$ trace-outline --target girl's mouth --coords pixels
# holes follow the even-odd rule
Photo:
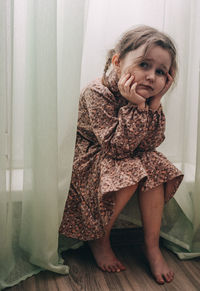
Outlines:
[[[153,87],[152,87],[148,85],[139,84],[137,87],[143,89],[147,90],[150,91],[148,90],[153,91]]]

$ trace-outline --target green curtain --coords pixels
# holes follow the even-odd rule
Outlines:
[[[72,164],[78,101],[80,89],[80,74],[84,29],[84,1],[28,0],[0,0],[0,7],[0,163],[0,283],[1,289],[15,284],[24,279],[45,269],[67,275],[69,268],[65,266],[58,252],[58,229],[62,216],[67,193],[71,168]],[[63,57],[67,58],[63,65],[62,61]]]

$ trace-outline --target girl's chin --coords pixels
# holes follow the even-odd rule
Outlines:
[[[145,90],[140,89],[135,92],[137,93],[144,98],[147,99],[152,96],[153,95],[151,95]]]

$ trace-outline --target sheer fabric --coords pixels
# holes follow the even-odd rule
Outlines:
[[[158,149],[166,155],[186,175],[174,198],[165,207],[162,224],[161,233],[167,247],[177,254],[180,259],[189,259],[200,255],[200,138],[199,51],[200,39],[197,30],[200,24],[200,3],[196,0],[174,1],[145,0],[137,1],[94,0],[90,1],[65,0],[28,0],[0,0],[0,170],[0,280],[1,288],[13,285],[24,279],[45,269],[64,274],[68,274],[69,266],[64,266],[59,252],[70,247],[80,247],[81,242],[60,237],[58,254],[58,232],[70,181],[75,139],[78,104],[80,89],[89,81],[102,75],[107,50],[111,48],[120,34],[134,24],[146,24],[154,26],[170,34],[176,41],[179,54],[179,75],[176,88],[164,97],[162,102],[167,121],[166,140]],[[141,221],[136,196],[134,196],[120,216],[141,226]],[[176,19],[176,26],[172,23],[171,19]],[[84,48],[82,56],[83,40]]]
[[[64,265],[61,257],[58,253],[58,230],[62,215],[67,194],[67,190],[73,156],[73,148],[77,116],[77,106],[80,87],[80,73],[84,27],[84,1],[58,1],[52,0],[8,1],[0,0],[0,7],[0,65],[0,154],[0,282],[1,288],[13,285],[24,279],[45,269],[66,275],[70,269]]]

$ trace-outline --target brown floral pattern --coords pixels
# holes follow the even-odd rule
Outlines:
[[[140,191],[146,191],[155,187],[162,183],[166,184],[169,180],[173,180],[174,186],[174,191],[166,196],[165,190],[165,203],[173,197],[183,178],[182,172],[178,169],[161,153],[155,149],[165,140],[165,114],[164,116],[162,105],[155,111],[149,108],[140,109],[135,105],[129,102],[120,94],[117,84],[118,80],[115,72],[113,69],[108,76],[106,86],[102,84],[101,78],[99,78],[90,83],[81,93],[79,105],[79,111],[75,152],[70,189],[66,203],[62,222],[60,226],[60,233],[68,237],[76,238],[82,240],[91,240],[99,238],[103,236],[105,232],[104,230],[113,212],[114,203],[108,193],[134,184],[140,182]]]

